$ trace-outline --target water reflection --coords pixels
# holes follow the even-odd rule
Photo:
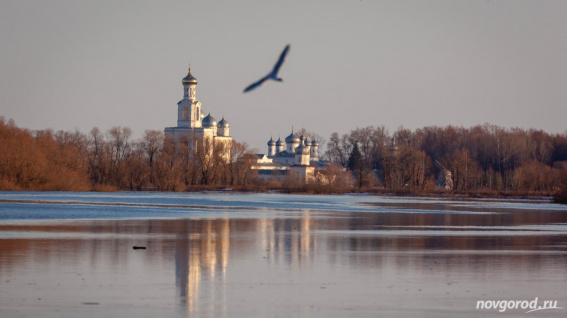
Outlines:
[[[247,258],[247,254],[254,254],[259,262],[264,263],[268,266],[298,266],[313,259],[316,242],[313,233],[316,221],[310,218],[309,211],[304,211],[299,219],[286,219],[278,218],[245,220],[247,219],[181,220],[174,223],[172,231],[176,233],[175,248],[175,264],[176,286],[181,305],[185,307],[188,313],[214,312],[217,317],[227,315],[226,289],[228,265],[231,258],[236,262]],[[238,270],[230,272],[234,275],[239,275]]]
[[[221,282],[217,288],[209,288],[209,296],[211,301],[206,306],[217,309],[221,307],[223,312],[227,309],[223,306],[224,294],[223,284],[225,280],[229,258],[230,240],[230,220],[226,218],[214,220],[180,220],[175,225],[174,233],[176,233],[175,252],[175,265],[176,285],[181,304],[186,307],[188,312],[199,312],[200,288],[203,282],[208,283]]]
[[[385,312],[392,316],[407,316],[419,312],[426,316],[475,316],[474,303],[477,299],[530,299],[547,296],[565,306],[567,302],[567,237],[565,211],[489,211],[479,214],[414,213],[318,212],[304,210],[293,214],[280,213],[268,218],[233,218],[161,220],[101,220],[0,223],[0,293],[0,307],[10,316],[60,316],[60,310],[85,317],[118,312],[123,308],[137,311],[135,315],[145,317],[169,311],[172,315],[224,317],[233,316],[301,315],[318,316],[374,316],[378,312]],[[101,304],[85,314],[80,304]],[[133,245],[147,246],[146,251],[132,250]]]
[[[312,260],[314,250],[316,249],[316,243],[314,233],[317,228],[317,220],[310,218],[310,211],[303,211],[300,219],[264,219],[256,220],[257,224],[257,234],[259,246],[265,253],[264,257],[269,264],[285,264],[289,266],[299,266],[305,262]]]

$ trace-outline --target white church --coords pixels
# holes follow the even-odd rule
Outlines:
[[[299,182],[305,183],[315,180],[319,170],[325,169],[325,163],[319,159],[319,142],[314,139],[309,141],[305,136],[297,134],[292,130],[291,134],[282,141],[280,137],[276,142],[272,138],[267,142],[268,150],[267,154],[248,155],[248,159],[252,162],[252,169],[257,170],[259,177],[267,181],[272,180],[282,181],[290,177],[294,178]]]
[[[313,181],[318,170],[324,169],[325,163],[319,160],[319,142],[315,139],[308,141],[306,137],[294,133],[292,128],[291,134],[285,138],[285,142],[280,139],[274,141],[271,137],[268,143],[268,154],[247,155],[240,160],[249,160],[252,169],[258,171],[258,176],[266,180],[282,180],[287,177],[295,177],[299,183]],[[191,141],[201,140],[216,145],[223,142],[225,147],[227,161],[230,157],[228,149],[233,142],[229,132],[229,123],[223,117],[219,122],[209,113],[205,117],[201,102],[196,99],[196,88],[198,81],[191,73],[191,67],[189,66],[188,74],[182,80],[184,96],[177,104],[177,127],[166,127],[164,131],[167,138],[172,138],[178,141],[182,140]]]
[[[232,138],[229,132],[229,123],[223,118],[218,122],[210,113],[205,117],[201,102],[196,99],[196,88],[198,81],[191,73],[191,67],[189,66],[188,74],[182,80],[184,94],[183,99],[177,103],[177,127],[166,127],[164,130],[166,137],[178,140],[183,138],[190,140],[198,139],[212,141],[213,145],[220,142],[225,144],[226,146],[230,146],[232,142]]]

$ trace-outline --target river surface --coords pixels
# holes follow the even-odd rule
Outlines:
[[[455,200],[440,198],[405,198],[362,195],[315,196],[309,195],[216,193],[95,193],[41,192],[0,192],[0,317],[380,317],[567,317],[567,206],[532,200]]]

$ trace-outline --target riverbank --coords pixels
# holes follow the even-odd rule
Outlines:
[[[542,191],[505,191],[487,190],[459,191],[447,190],[438,188],[429,190],[395,189],[389,189],[377,187],[362,188],[329,186],[318,184],[290,185],[272,184],[265,185],[251,184],[243,186],[198,185],[188,186],[182,190],[176,191],[164,191],[167,192],[206,192],[210,191],[217,192],[251,193],[273,193],[296,194],[321,195],[328,194],[332,195],[351,194],[365,194],[382,196],[415,197],[469,198],[500,199],[529,199],[551,201],[558,203],[567,204],[567,193],[559,191],[553,193]],[[78,192],[90,192],[107,193],[127,191],[133,191],[130,189],[120,189],[113,186],[97,186],[89,190],[77,191]],[[140,190],[142,192],[163,192],[154,187],[147,187]],[[20,189],[10,189],[7,191],[20,191]],[[46,189],[40,191],[54,191]]]
[[[515,199],[527,199],[546,200],[550,201],[554,200],[554,194],[546,192],[536,191],[495,191],[489,190],[467,191],[456,191],[439,189],[427,191],[419,191],[407,189],[397,189],[399,190],[380,188],[331,188],[319,185],[307,185],[292,187],[265,187],[261,186],[229,187],[201,186],[195,186],[187,188],[184,192],[201,192],[205,191],[230,192],[254,192],[267,193],[272,192],[294,194],[366,194],[383,196],[416,197],[433,197],[456,198],[480,198]]]

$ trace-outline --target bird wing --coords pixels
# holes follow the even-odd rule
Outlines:
[[[281,79],[277,78],[277,74],[279,70],[279,69],[283,63],[288,52],[290,47],[289,43],[281,53],[279,58],[273,69],[270,73],[254,83],[245,88],[243,92],[245,93],[254,89],[262,84],[267,80],[271,78],[275,79],[276,80],[281,81]]]
[[[247,87],[245,88],[243,92],[245,93],[252,90],[256,88],[262,84],[267,80],[268,80],[270,76],[268,75],[265,76],[259,80],[253,83]]]
[[[283,63],[288,52],[290,47],[289,43],[284,49],[281,54],[271,73],[272,74],[275,76],[278,73],[279,69]]]

